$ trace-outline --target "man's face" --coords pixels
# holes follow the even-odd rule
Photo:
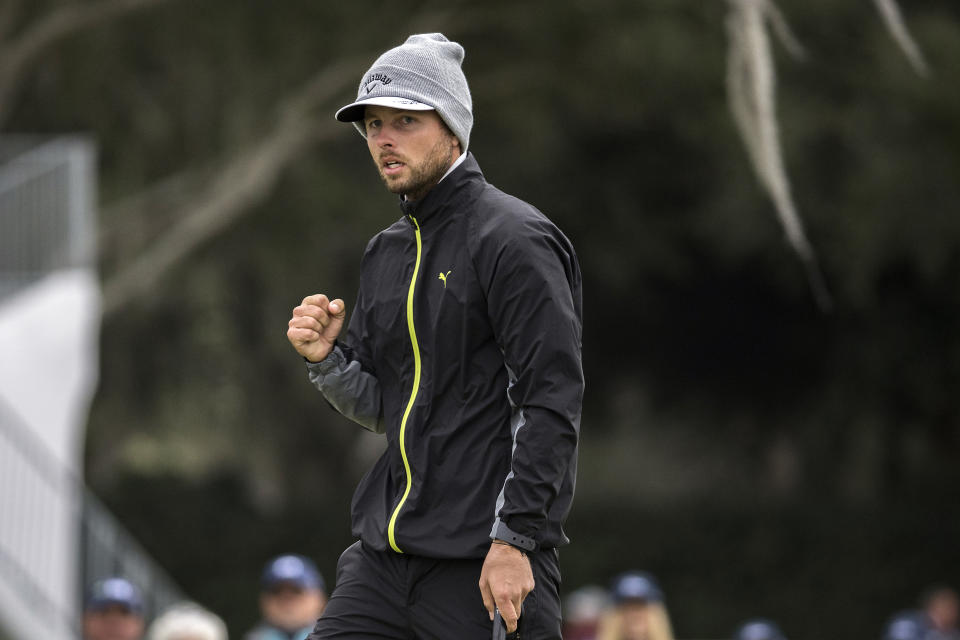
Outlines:
[[[956,628],[960,611],[960,602],[952,591],[940,591],[929,603],[927,607],[927,612],[937,629],[944,630],[951,630]]]
[[[281,582],[262,592],[260,602],[263,615],[268,622],[286,631],[294,631],[308,626],[312,626],[320,616],[326,603],[326,599],[324,593],[318,589],[306,589],[296,584]]]
[[[141,616],[122,605],[117,604],[85,612],[83,620],[84,640],[140,640],[144,630],[144,622]]]
[[[383,181],[391,192],[404,195],[411,200],[419,200],[436,184],[460,154],[459,140],[452,134],[435,111],[407,111],[381,106],[366,106],[364,124],[369,150]]]

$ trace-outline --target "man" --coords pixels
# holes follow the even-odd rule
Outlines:
[[[353,532],[360,540],[341,555],[336,586],[311,638],[490,639],[495,610],[501,613],[507,631],[532,640],[560,638],[559,570],[557,548],[569,542],[562,529],[573,495],[583,383],[581,360],[581,275],[572,245],[540,211],[488,185],[468,147],[473,120],[471,95],[462,70],[463,48],[440,34],[416,35],[382,55],[361,79],[357,100],[337,111],[337,118],[359,128],[386,188],[399,195],[403,217],[370,240],[362,260],[360,288],[345,339],[340,335],[346,312],[344,301],[317,294],[305,298],[289,322],[288,339],[306,360],[310,378],[334,408],[371,431],[386,433],[388,449],[358,485],[352,508]]]
[[[598,585],[585,585],[567,594],[563,602],[563,640],[597,640],[600,623],[611,607],[611,598],[608,590]]]
[[[303,556],[289,554],[277,557],[266,564],[261,581],[260,609],[263,618],[260,624],[245,636],[245,640],[304,640],[321,614],[326,603],[326,596],[324,580],[312,561]]]
[[[115,577],[93,582],[86,595],[82,625],[84,640],[140,640],[143,636],[145,622],[143,601],[139,591],[131,582],[123,578]]]
[[[958,628],[958,619],[960,619],[960,597],[954,589],[948,586],[939,585],[928,588],[921,597],[921,606],[932,627],[931,640],[960,640],[960,628]]]

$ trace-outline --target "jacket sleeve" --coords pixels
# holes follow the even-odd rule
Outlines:
[[[584,383],[581,358],[582,308],[580,271],[572,245],[555,226],[534,209],[526,215],[499,221],[495,229],[480,230],[475,259],[487,296],[488,313],[510,377],[508,396],[515,415],[512,426],[513,446],[510,468],[498,503],[491,535],[531,550],[539,545],[551,506],[575,466]]]
[[[328,356],[320,362],[307,364],[309,379],[321,392],[331,406],[347,418],[376,433],[384,433],[385,427],[380,385],[369,358],[364,356],[366,312],[363,302],[362,288],[350,321],[345,344],[338,342]],[[350,345],[358,345],[354,349]]]

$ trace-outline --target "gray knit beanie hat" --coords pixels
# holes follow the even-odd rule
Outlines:
[[[354,123],[361,135],[365,135],[363,121],[365,105],[376,105],[408,110],[435,110],[461,143],[462,152],[466,152],[473,123],[472,101],[468,85],[461,67],[465,51],[460,44],[450,41],[440,33],[412,35],[401,45],[383,53],[361,79],[356,101],[341,108],[336,114],[337,120]]]

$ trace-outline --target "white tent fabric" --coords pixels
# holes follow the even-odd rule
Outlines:
[[[0,616],[5,632],[13,638],[76,638],[79,534],[78,527],[79,493],[83,434],[98,375],[98,345],[100,318],[100,289],[93,269],[75,269],[55,272],[13,296],[0,301],[0,398],[4,431],[0,440],[0,554],[4,579],[0,579]]]

